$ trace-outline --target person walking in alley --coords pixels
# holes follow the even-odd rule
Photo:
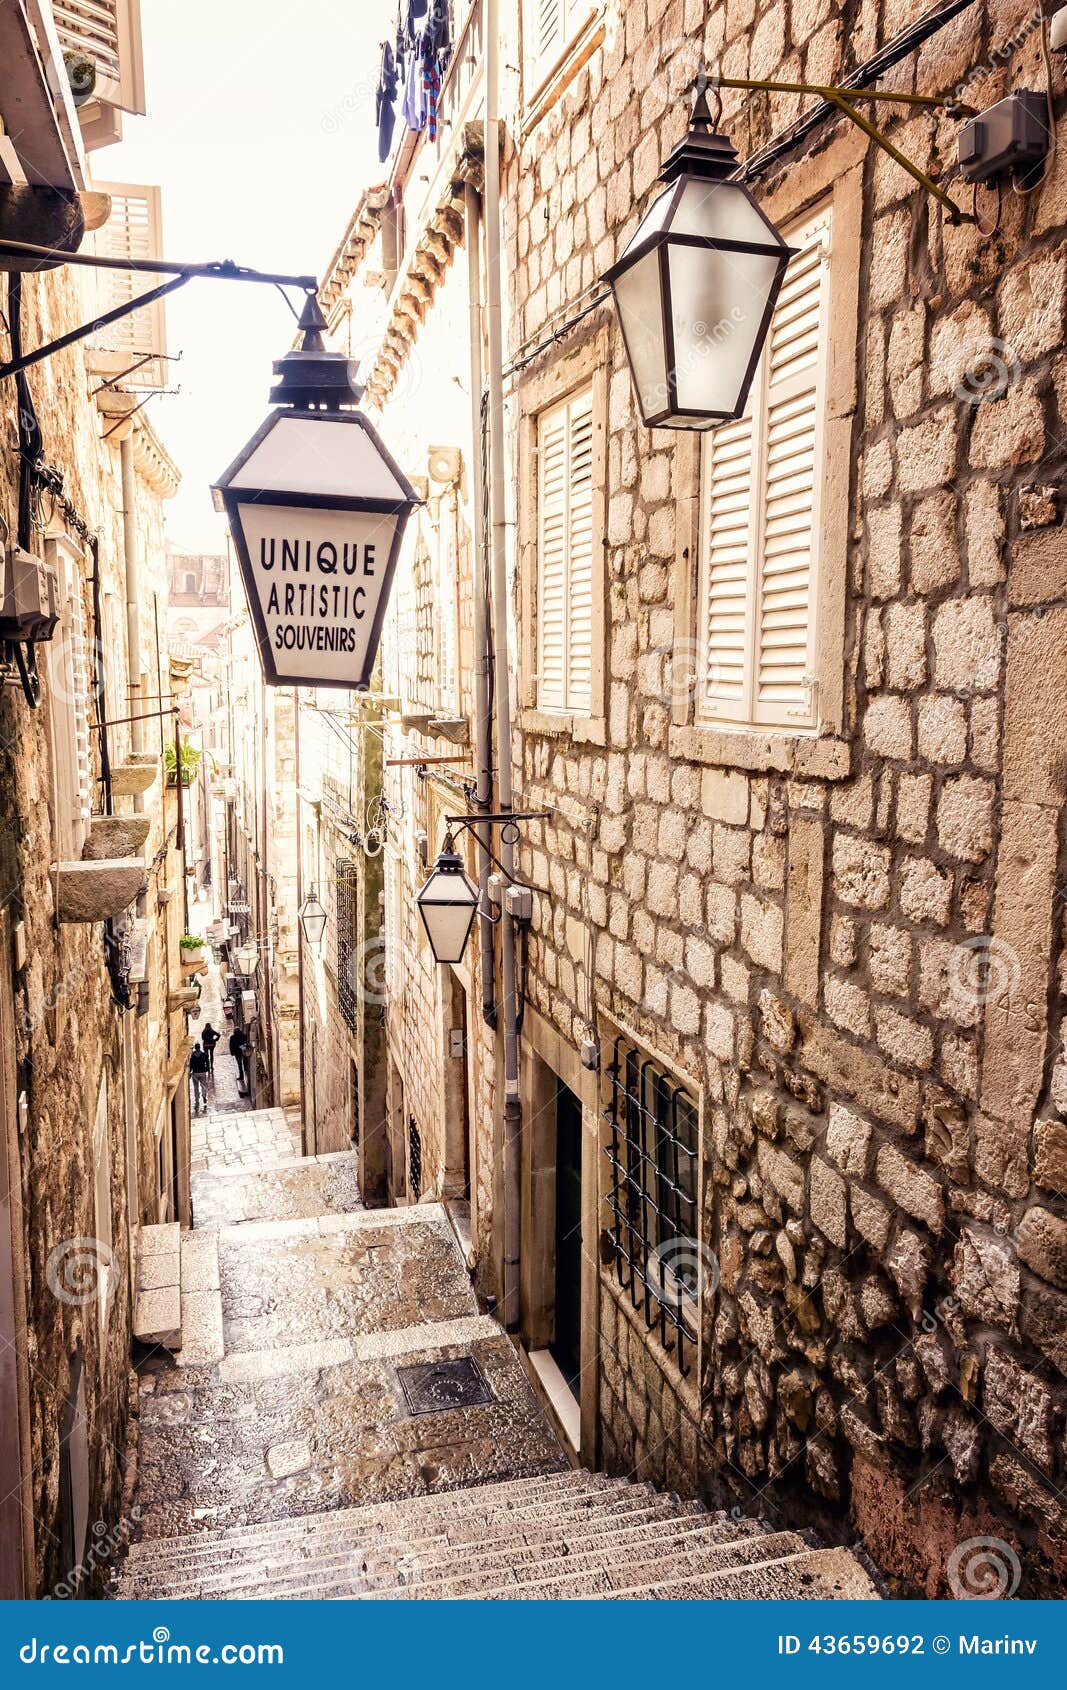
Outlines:
[[[189,1068],[193,1092],[194,1113],[202,1113],[206,1108],[206,1081],[210,1066],[208,1055],[198,1040],[189,1058]]]
[[[229,1050],[236,1063],[239,1095],[244,1096],[249,1094],[248,1052],[249,1048],[248,1036],[242,1028],[236,1026],[229,1039]]]
[[[214,1067],[215,1049],[220,1040],[220,1034],[213,1028],[212,1023],[206,1023],[201,1035],[201,1041],[208,1060],[208,1070],[213,1077]]]

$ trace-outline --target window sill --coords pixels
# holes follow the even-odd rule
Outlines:
[[[607,726],[605,717],[587,716],[571,712],[553,713],[530,707],[520,710],[518,726],[523,733],[556,739],[569,738],[573,743],[605,746],[607,742]]]
[[[851,773],[851,744],[835,734],[817,737],[751,729],[675,725],[669,732],[669,750],[673,758],[707,765],[731,767],[751,772],[777,772],[800,777],[836,781],[847,779]]]
[[[591,0],[588,15],[550,65],[528,67],[532,72],[530,89],[526,97],[522,133],[524,138],[555,103],[573,78],[584,66],[597,48],[603,44],[606,31],[602,0]]]

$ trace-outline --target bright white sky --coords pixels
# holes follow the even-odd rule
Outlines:
[[[385,178],[378,160],[374,110],[381,41],[396,21],[395,0],[142,0],[147,117],[124,119],[124,141],[91,156],[97,178],[162,184],[165,256],[191,261],[232,258],[239,263],[279,272],[321,274],[365,185]],[[169,350],[183,355],[171,368],[171,385],[181,385],[180,396],[153,398],[149,413],[182,472],[182,487],[168,508],[168,532],[176,543],[190,549],[222,550],[222,531],[211,502],[209,484],[229,463],[266,412],[272,360],[288,348],[295,324],[279,292],[261,285],[202,280],[192,282],[166,301]]]

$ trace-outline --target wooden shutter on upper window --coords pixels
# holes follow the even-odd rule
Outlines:
[[[802,230],[776,307],[765,355],[765,381],[759,555],[759,611],[755,645],[755,721],[807,725],[814,720],[813,642],[815,611],[814,549],[818,532],[818,467],[820,463],[827,335],[829,215]]]
[[[161,198],[158,186],[100,183],[96,185],[112,199],[111,215],[94,237],[96,254],[112,258],[158,258],[162,256]],[[92,350],[94,368],[107,375],[118,375],[141,357],[166,352],[165,311],[160,299],[100,329]],[[121,268],[94,271],[97,307],[101,314],[160,285],[160,276]],[[159,356],[140,366],[130,378],[140,385],[166,385],[166,362]]]
[[[816,725],[817,713],[813,670],[817,579],[816,556],[829,301],[829,210],[787,237],[799,251],[789,265],[744,417],[714,430],[705,443],[702,533],[700,717],[753,725],[803,728]]]
[[[95,98],[126,111],[144,115],[145,107],[139,0],[53,0],[53,13],[58,37],[62,51],[83,54],[94,62],[97,72]]]
[[[594,440],[592,390],[588,387],[541,415],[538,428],[538,704],[546,710],[589,712],[592,698],[594,554]]]
[[[534,61],[538,68],[547,70],[564,45],[564,29],[566,9],[566,0],[534,0]]]

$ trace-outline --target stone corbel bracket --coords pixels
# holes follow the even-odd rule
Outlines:
[[[114,767],[111,772],[111,788],[113,796],[138,796],[148,791],[157,779],[160,768],[159,756],[147,754],[134,754],[127,762]]]
[[[100,922],[119,915],[134,902],[147,883],[143,860],[126,858],[110,859],[102,858],[71,862],[61,862],[54,866],[52,872],[57,920],[62,924],[83,924]]]

